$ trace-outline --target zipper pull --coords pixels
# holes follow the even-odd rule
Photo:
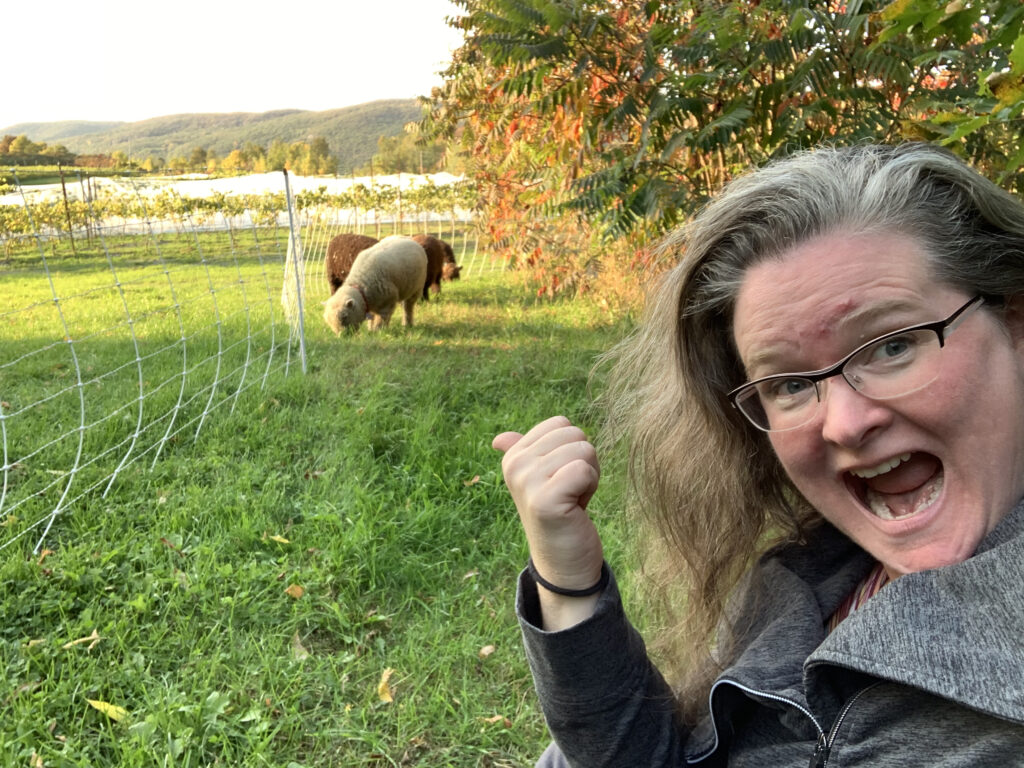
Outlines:
[[[822,732],[819,737],[813,754],[810,761],[809,768],[825,768],[829,755],[830,749],[827,738],[827,734]]]

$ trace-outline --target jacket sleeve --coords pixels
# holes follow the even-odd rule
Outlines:
[[[683,743],[687,735],[676,718],[673,692],[648,657],[642,640],[625,616],[614,575],[600,598],[593,617],[559,633],[540,630],[540,610],[536,584],[525,570],[520,576],[517,594],[517,608],[527,657],[541,705],[551,733],[568,766],[576,768],[610,768],[614,766],[677,767],[683,764]]]

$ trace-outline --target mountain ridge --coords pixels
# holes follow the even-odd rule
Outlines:
[[[322,137],[327,140],[332,155],[338,157],[338,169],[342,174],[366,165],[377,150],[377,140],[382,136],[394,136],[401,133],[406,123],[420,119],[421,109],[416,99],[388,99],[323,111],[279,109],[258,113],[243,112],[221,113],[184,113],[151,118],[135,122],[65,121],[14,124],[0,130],[0,135],[26,135],[31,141],[65,145],[74,154],[108,154],[120,150],[139,162],[150,155],[167,159],[176,156],[188,156],[195,147],[207,149],[221,158],[251,142],[267,148],[274,140],[292,143]]]

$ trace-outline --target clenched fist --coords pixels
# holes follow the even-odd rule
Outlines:
[[[520,516],[535,567],[544,579],[565,589],[585,589],[597,583],[601,575],[603,553],[599,535],[586,510],[587,505],[597,488],[600,474],[596,451],[581,430],[564,417],[557,416],[541,422],[524,435],[514,432],[504,432],[493,438],[492,447],[503,452],[502,467],[504,478]],[[553,594],[543,590],[541,594],[549,599]],[[549,618],[545,610],[545,625]]]

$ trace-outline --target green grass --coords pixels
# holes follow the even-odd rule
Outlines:
[[[493,269],[444,285],[441,296],[417,307],[417,326],[335,337],[312,310],[307,317],[309,373],[274,371],[265,389],[250,387],[210,417],[196,439],[184,433],[168,443],[152,470],[147,460],[129,464],[106,496],[87,494],[59,518],[44,543],[52,554],[32,556],[33,536],[21,537],[0,555],[0,765],[91,766],[531,766],[548,740],[522,652],[512,605],[516,578],[526,547],[490,441],[498,430],[523,429],[556,412],[588,425],[586,383],[593,357],[621,336],[626,327],[586,300],[536,302],[511,274]],[[4,370],[0,390],[25,398],[67,371],[44,364]],[[125,354],[126,335],[111,332],[82,347],[98,370]],[[0,343],[35,345],[53,329],[40,322],[0,329]],[[616,530],[614,486],[608,483],[593,504],[605,532]],[[30,277],[16,263],[0,276],[20,307]],[[83,327],[104,325],[109,302],[80,298]],[[123,398],[134,384],[105,380],[88,393],[93,402]],[[195,314],[196,346],[210,345],[211,326]],[[128,712],[118,722],[87,702],[106,701]],[[377,685],[388,668],[394,701],[382,702]],[[79,269],[78,284],[89,284],[87,260],[60,265]],[[303,587],[299,598],[285,592],[292,584]],[[154,337],[167,330],[153,319]],[[66,645],[97,633],[99,640]]]

